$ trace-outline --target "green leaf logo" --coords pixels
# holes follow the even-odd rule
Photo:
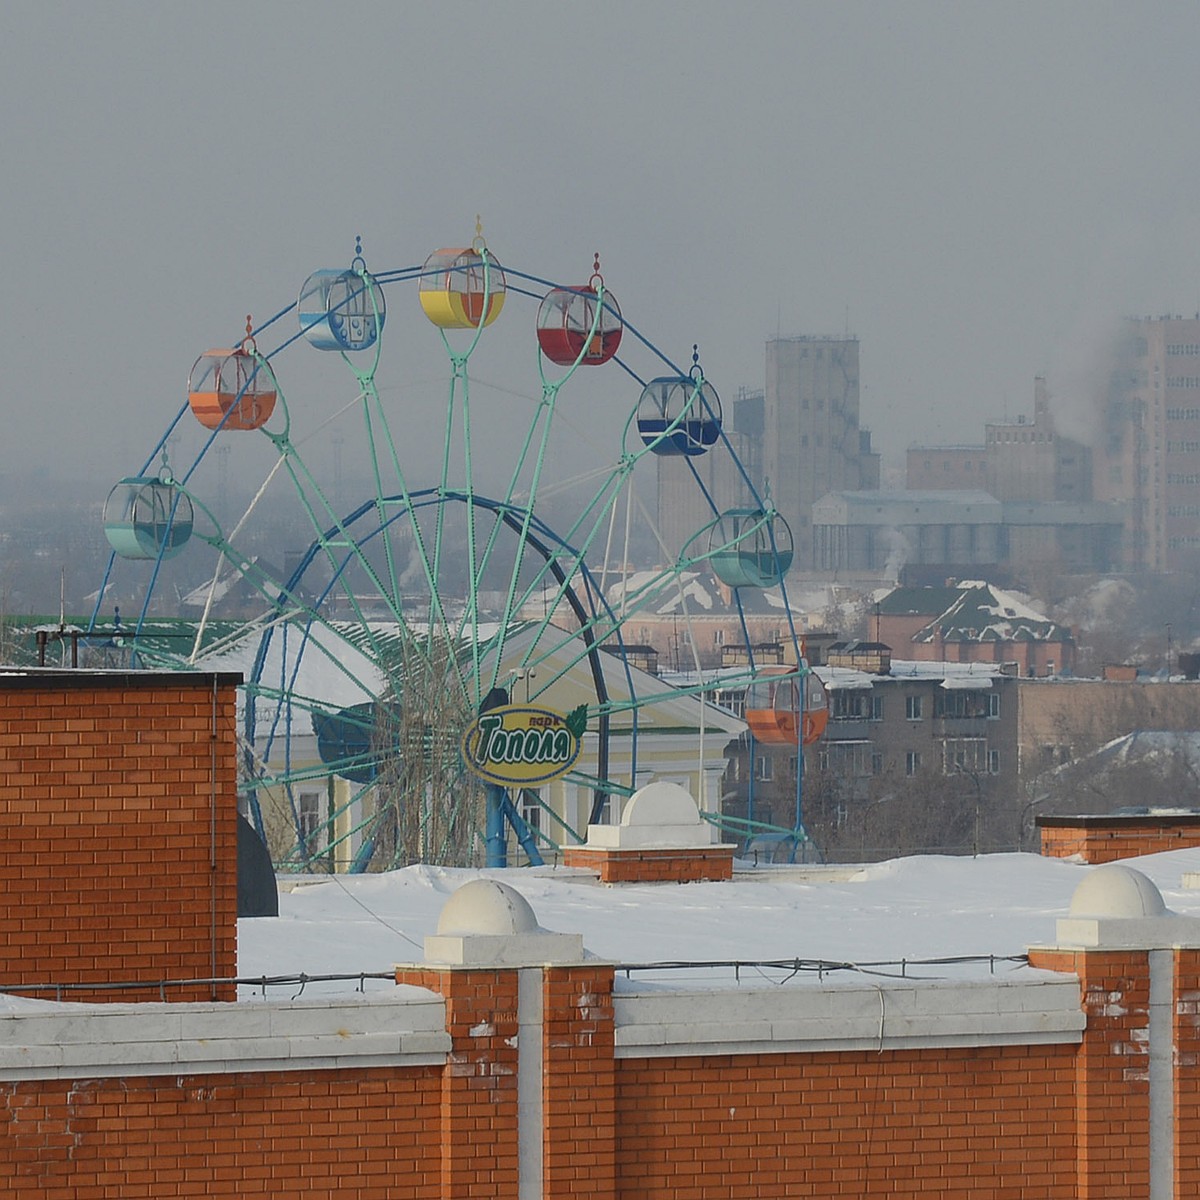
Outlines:
[[[587,704],[581,704],[564,717],[565,725],[577,739],[582,739],[587,727]]]

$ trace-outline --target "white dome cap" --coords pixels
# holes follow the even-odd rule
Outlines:
[[[626,806],[620,822],[626,826],[679,826],[698,825],[702,823],[697,804],[688,790],[679,784],[666,781],[655,781],[644,786],[635,792]]]
[[[512,887],[494,880],[480,879],[468,882],[454,892],[444,906],[439,917],[437,931],[439,936],[467,936],[474,935],[507,936],[537,932],[539,928],[537,918],[527,900]]]
[[[552,932],[540,927],[533,909],[525,898],[511,886],[492,879],[475,879],[458,888],[447,900],[440,913],[436,934],[424,939],[425,963],[462,967],[515,967],[551,964],[573,964],[584,960],[583,935]]]
[[[1132,868],[1118,864],[1108,864],[1093,870],[1077,887],[1072,897],[1069,913],[1072,917],[1108,918],[1138,918],[1161,917],[1168,913],[1160,891],[1146,875]]]

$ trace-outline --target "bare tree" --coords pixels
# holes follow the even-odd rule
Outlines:
[[[377,705],[373,740],[380,766],[372,793],[375,810],[372,826],[371,870],[382,870],[415,862],[462,866],[474,863],[479,856],[484,800],[483,785],[463,768],[460,748],[462,736],[474,713],[461,687],[456,651],[446,640],[419,647],[406,639],[398,645],[395,661],[390,664],[388,687]]]

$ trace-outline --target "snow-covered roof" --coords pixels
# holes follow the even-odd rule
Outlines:
[[[1008,674],[997,664],[973,663],[932,662],[892,659],[888,675],[875,674],[855,669],[832,666],[819,666],[814,669],[829,690],[870,689],[876,682],[885,681],[925,680],[941,681],[942,686],[953,689],[970,689],[991,687],[995,680]]]
[[[542,928],[564,933],[581,933],[588,952],[617,963],[700,962],[794,958],[861,963],[983,955],[982,964],[907,967],[911,977],[944,977],[956,972],[990,977],[1019,970],[1012,963],[988,964],[986,956],[1022,955],[1030,945],[1054,942],[1056,919],[1067,916],[1073,892],[1092,867],[1030,854],[997,854],[978,857],[914,857],[858,868],[749,868],[738,872],[732,882],[599,887],[590,874],[554,867],[485,872],[417,866],[382,875],[343,877],[282,892],[279,917],[242,920],[239,929],[239,973],[244,977],[386,971],[396,961],[420,961],[424,937],[435,932],[443,905],[459,885],[482,876],[505,881],[528,900]],[[1183,874],[1200,870],[1200,849],[1175,851],[1127,861],[1156,882],[1171,910],[1200,917],[1200,893],[1181,887]],[[324,987],[358,988],[355,980],[344,984],[308,985],[308,995]],[[679,972],[661,979],[666,987]]]
[[[1058,768],[1054,774],[1089,773],[1096,771],[1113,770],[1137,764],[1165,764],[1172,761],[1182,762],[1195,776],[1200,777],[1200,731],[1178,731],[1137,730],[1111,740],[1094,751]]]
[[[911,637],[915,643],[952,642],[1010,642],[1029,641],[1066,642],[1074,640],[1071,631],[1037,612],[1024,598],[982,581],[963,581],[954,586],[938,588],[899,588],[879,603],[879,611],[884,615],[927,615],[934,618]]]
[[[636,571],[606,589],[606,600],[615,609],[619,609],[625,596],[636,600],[640,612],[648,616],[721,616],[737,614],[737,607],[727,600],[709,572],[685,571],[675,577],[658,570]],[[767,612],[785,612],[787,608],[780,587],[762,589],[743,589],[739,595],[743,609],[749,614]],[[794,597],[790,597],[791,610],[798,615],[802,612]]]

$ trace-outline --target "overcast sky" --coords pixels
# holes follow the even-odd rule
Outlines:
[[[480,211],[489,243],[503,262],[549,277],[581,282],[599,248],[607,281],[632,321],[680,361],[698,341],[707,373],[725,395],[762,383],[768,336],[852,332],[861,338],[863,418],[886,453],[918,440],[978,441],[984,419],[1031,409],[1033,375],[1048,372],[1051,392],[1068,400],[1086,393],[1103,335],[1122,314],[1200,310],[1200,141],[1196,133],[1200,7],[1192,3],[626,3],[155,3],[7,3],[0,5],[0,226],[3,470],[95,476],[99,499],[111,480],[135,470],[179,404],[193,358],[235,336],[246,311],[267,315],[288,304],[311,269],[348,263],[359,232],[374,270],[419,264],[434,247],[465,243]],[[432,339],[412,297],[388,295],[399,347]],[[385,366],[392,381],[414,370],[400,353]],[[293,390],[308,383],[304,366],[286,372]]]

